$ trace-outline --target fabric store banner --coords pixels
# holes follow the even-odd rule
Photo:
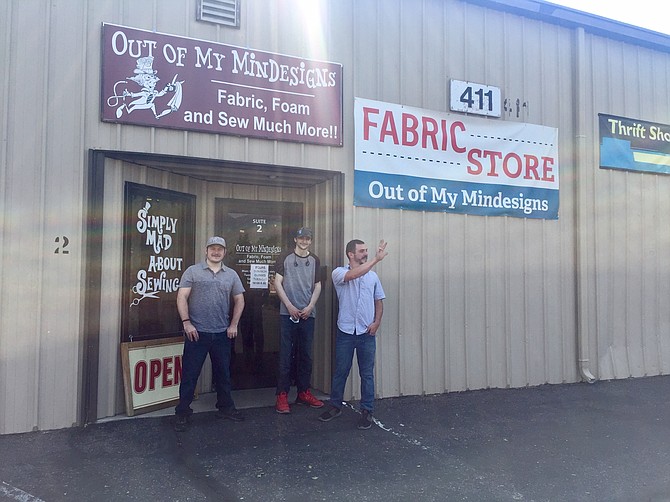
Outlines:
[[[599,114],[600,154],[600,168],[630,170],[657,173],[670,174],[670,126],[628,118]]]
[[[558,219],[559,194],[558,129],[549,127],[522,123],[487,120],[358,98],[355,98],[355,148],[354,205],[358,206],[482,215],[545,219]]]

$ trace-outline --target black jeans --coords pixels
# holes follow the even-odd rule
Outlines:
[[[290,377],[293,348],[297,346],[296,362],[297,366],[296,381],[298,392],[303,392],[310,388],[312,371],[312,349],[315,318],[300,319],[298,323],[292,322],[289,315],[281,315],[280,354],[277,393],[288,392],[290,387]]]
[[[224,410],[234,409],[234,404],[231,393],[230,363],[231,359],[231,340],[227,337],[227,333],[207,333],[199,332],[199,341],[191,341],[185,338],[184,349],[182,360],[182,372],[179,392],[180,400],[175,410],[176,415],[189,415],[193,412],[190,406],[193,400],[196,386],[203,365],[208,353],[212,363],[213,377],[217,394],[216,408]]]

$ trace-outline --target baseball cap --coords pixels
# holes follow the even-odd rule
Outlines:
[[[214,236],[209,238],[207,242],[206,247],[208,247],[212,245],[219,245],[225,247],[223,248],[227,248],[225,240],[221,237],[217,236]]]
[[[311,229],[309,228],[303,227],[299,229],[298,229],[295,235],[296,238],[301,237],[307,237],[311,238],[313,237],[313,233]]]

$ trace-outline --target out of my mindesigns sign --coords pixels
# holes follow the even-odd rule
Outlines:
[[[229,45],[103,23],[102,40],[101,116],[103,121],[139,125],[335,146],[342,146],[342,65]]]

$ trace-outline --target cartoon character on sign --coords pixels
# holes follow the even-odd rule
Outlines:
[[[156,91],[156,84],[160,79],[156,76],[157,71],[153,69],[153,56],[148,56],[137,59],[136,67],[133,71],[135,75],[127,78],[139,85],[141,89],[137,92],[131,92],[125,89],[119,94],[116,87],[120,84],[128,84],[127,80],[122,80],[115,83],[114,88],[114,95],[108,98],[107,103],[109,107],[116,107],[116,117],[120,119],[124,112],[129,114],[136,110],[143,110],[148,109],[152,110],[156,119],[176,111],[180,108],[182,99],[182,85],[185,81],[177,81],[177,74],[173,77],[172,82],[160,91]],[[168,93],[174,93],[167,104],[167,108],[160,113],[156,112],[156,99]],[[126,103],[126,98],[135,98],[130,103]]]

